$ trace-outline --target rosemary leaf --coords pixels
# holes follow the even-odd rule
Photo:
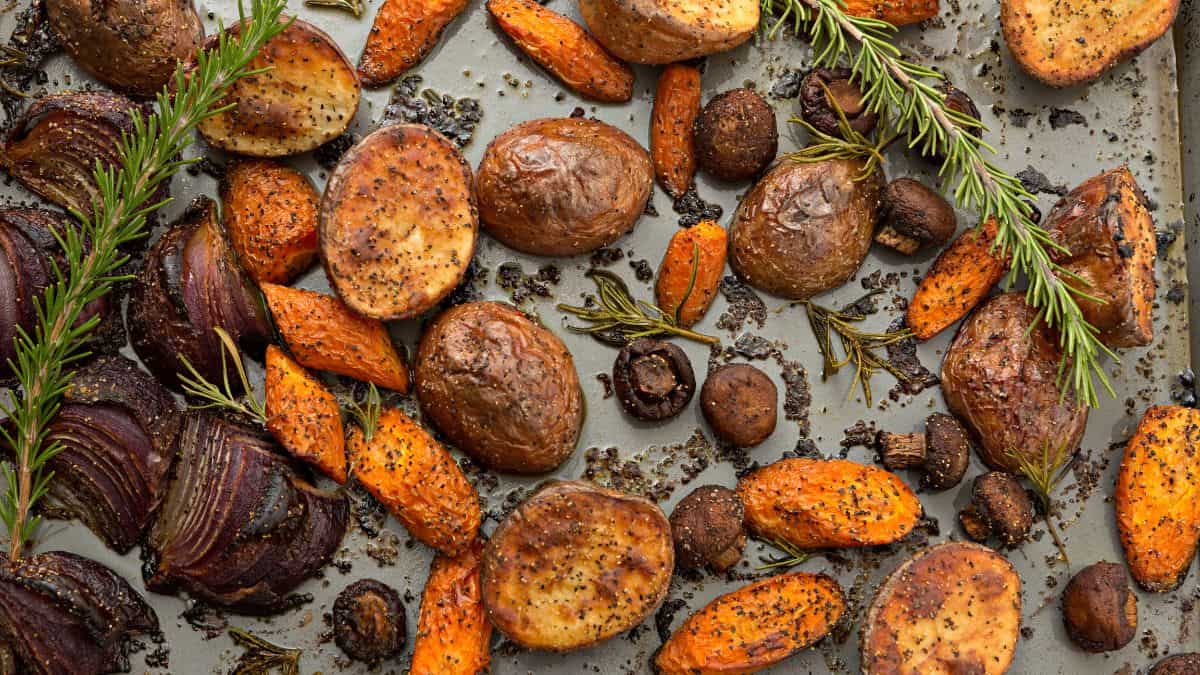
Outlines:
[[[720,343],[717,337],[701,334],[680,326],[676,316],[666,312],[654,305],[634,298],[627,286],[618,276],[605,270],[591,270],[587,274],[597,285],[596,305],[592,307],[576,306],[565,304],[556,305],[560,311],[574,315],[590,325],[568,325],[569,330],[590,335],[602,342],[619,347],[639,338],[667,335],[673,335],[710,345]],[[694,250],[694,259],[698,267],[699,247]],[[695,271],[694,267],[692,282],[694,286]]]
[[[305,0],[305,6],[314,7],[322,7],[336,9],[349,12],[357,18],[361,16],[364,10],[361,0]]]
[[[1031,483],[1047,528],[1058,549],[1063,562],[1070,563],[1065,545],[1052,518],[1056,506],[1052,495],[1068,473],[1073,462],[1074,454],[1070,450],[1066,441],[1060,444],[1056,450],[1052,451],[1049,441],[1044,441],[1040,456],[1035,459],[1031,459],[1015,449],[1009,449],[1007,454],[1018,463],[1020,472]]]
[[[775,539],[771,540],[764,540],[764,542],[782,552],[782,554],[763,559],[764,564],[754,569],[757,571],[779,570],[788,569],[804,563],[812,556],[812,552],[801,549],[784,540]]]
[[[298,649],[279,647],[254,634],[231,626],[228,631],[232,640],[245,651],[238,661],[231,675],[268,675],[276,672],[282,675],[299,675],[299,662],[303,652]]]
[[[364,441],[369,442],[376,430],[381,413],[382,405],[380,393],[374,383],[368,383],[366,395],[361,403],[357,400],[352,401],[347,407],[348,411],[353,415],[363,432]]]
[[[180,374],[179,379],[185,394],[199,401],[199,403],[189,403],[188,407],[192,409],[226,409],[249,417],[264,425],[267,419],[264,402],[255,395],[249,381],[241,355],[231,336],[220,327],[213,327],[222,344],[221,361],[221,368],[223,379],[221,386],[212,383],[202,376],[186,358],[180,355],[180,359],[189,374]],[[230,382],[228,364],[230,358],[233,362],[234,369],[239,379],[243,396],[235,394]]]
[[[877,288],[840,310],[832,310],[808,301],[803,302],[819,349],[823,357],[822,380],[826,380],[835,374],[843,367],[852,364],[856,369],[847,398],[852,397],[856,389],[861,388],[866,405],[870,407],[874,403],[869,381],[878,370],[885,370],[903,382],[911,382],[911,376],[896,366],[877,351],[913,336],[908,329],[885,333],[873,333],[860,330],[854,324],[863,320],[866,316],[856,309],[883,291]],[[843,355],[839,356],[833,342],[834,334],[839,338]]]

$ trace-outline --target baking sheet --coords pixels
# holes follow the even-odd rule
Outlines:
[[[948,0],[932,25],[902,31],[905,47],[943,70],[979,104],[1000,164],[1013,172],[1032,167],[1047,177],[1050,187],[1071,187],[1092,175],[1126,161],[1156,206],[1154,216],[1160,231],[1183,228],[1175,51],[1167,38],[1086,88],[1048,90],[1016,71],[999,35],[998,0]],[[1033,541],[1007,555],[1023,574],[1023,633],[1011,673],[1140,672],[1164,654],[1200,648],[1195,601],[1200,592],[1195,569],[1176,593],[1139,596],[1139,635],[1129,646],[1108,655],[1086,655],[1068,642],[1057,608],[1057,596],[1072,571],[1097,560],[1121,561],[1109,496],[1124,441],[1147,404],[1169,401],[1177,373],[1189,363],[1187,272],[1183,242],[1171,244],[1158,264],[1159,292],[1154,345],[1125,353],[1120,364],[1109,364],[1119,395],[1093,411],[1077,469],[1061,489],[1063,528],[1073,565],[1053,565],[1054,547],[1039,524]],[[615,448],[620,459],[635,462],[652,480],[675,487],[664,509],[693,487],[707,483],[734,484],[734,463],[695,443],[690,447],[711,460],[707,468],[685,487],[678,446],[707,433],[696,405],[661,426],[633,423],[607,398],[598,375],[610,371],[615,350],[566,331],[555,301],[575,302],[593,286],[584,276],[589,257],[550,261],[515,253],[482,236],[478,259],[488,271],[485,297],[512,300],[512,293],[495,282],[500,264],[514,262],[530,275],[549,262],[559,266],[562,281],[547,285],[552,297],[530,297],[520,304],[564,338],[574,355],[589,406],[579,450],[552,476],[577,479],[589,471],[588,448]],[[634,102],[621,106],[591,104],[564,90],[518,52],[489,20],[480,0],[474,0],[416,72],[437,92],[482,99],[483,119],[465,155],[476,166],[488,140],[517,122],[538,117],[568,115],[577,107],[646,141],[655,70],[639,67]],[[405,672],[430,553],[391,520],[381,541],[351,532],[335,565],[299,589],[314,601],[273,619],[206,617],[218,629],[226,620],[282,644],[305,649],[302,672],[369,672],[365,666],[346,663],[329,639],[325,617],[337,592],[357,578],[374,577],[395,586],[406,597],[410,643],[404,658],[384,665],[376,672]],[[876,407],[868,409],[857,396],[847,402],[848,372],[822,383],[819,357],[802,309],[763,295],[770,318],[762,328],[750,323],[733,332],[716,327],[728,305],[720,297],[698,330],[718,334],[729,347],[745,332],[777,343],[782,360],[806,367],[813,392],[809,436],[823,454],[872,462],[872,450],[841,447],[845,430],[862,421],[888,430],[913,431],[928,412],[944,407],[937,387],[893,401],[885,394],[894,383],[886,374],[875,379]],[[833,573],[851,595],[851,618],[836,636],[770,670],[775,673],[857,672],[857,619],[876,582],[922,543],[961,537],[954,514],[966,503],[971,478],[984,468],[974,459],[966,481],[948,493],[920,495],[928,514],[937,522],[911,541],[883,549],[810,559],[800,569]],[[529,654],[502,643],[493,651],[493,673],[644,673],[659,642],[652,618],[629,635],[571,655]],[[180,598],[150,594],[171,646],[168,668],[148,668],[141,654],[133,656],[133,672],[176,673],[228,672],[238,651],[219,631],[199,631],[182,616],[188,605]],[[769,91],[786,69],[806,69],[810,57],[803,41],[788,38],[773,43],[758,41],[709,59],[704,76],[705,97],[745,84]],[[819,300],[832,306],[861,296],[864,282],[884,284],[883,309],[868,325],[882,329],[897,315],[892,297],[910,297],[916,276],[933,255],[906,258],[875,249],[854,281]],[[626,257],[612,266],[640,297],[651,296],[650,284],[635,281],[630,261],[645,260],[655,268],[678,219],[657,187],[653,202],[659,215],[643,217],[636,231],[618,243]],[[52,522],[43,529],[37,549],[69,549],[109,564],[141,588],[138,553],[118,558],[79,525]],[[354,61],[380,0],[372,0],[364,18],[304,7],[292,0],[290,11],[328,31]],[[697,580],[675,577],[669,598],[687,603],[669,625],[675,627],[689,611],[746,581],[709,576]],[[782,416],[774,437],[748,453],[747,460],[766,465],[796,448],[803,426]],[[505,476],[479,484],[489,513],[496,514],[540,480]],[[174,214],[197,194],[215,195],[215,183],[206,176],[181,175],[173,184]],[[745,186],[718,185],[701,176],[700,195],[724,206],[726,224]],[[89,82],[61,55],[49,64],[50,89],[86,86]],[[805,139],[787,124],[796,101],[769,97],[778,114],[782,152],[797,147]],[[367,92],[353,130],[362,134],[379,118],[391,90]],[[934,167],[890,153],[888,175],[913,175],[934,183]],[[232,0],[197,3],[211,31],[215,17],[236,17]],[[920,347],[921,361],[936,372],[948,335]],[[754,542],[737,574],[751,577],[766,553]],[[700,370],[710,357],[705,347],[680,342]],[[784,390],[779,359],[755,360]],[[420,326],[415,321],[393,327],[411,348]],[[318,269],[301,282],[306,288],[329,289]],[[298,159],[321,186],[325,175],[309,157]],[[551,0],[550,7],[576,17],[572,0]],[[31,198],[15,186],[6,186],[3,195],[26,202]],[[1038,203],[1045,212],[1057,197],[1044,193]],[[1193,131],[1200,136],[1200,108],[1193,108]],[[14,21],[12,12],[0,20],[6,35]],[[1200,81],[1199,58],[1187,64]],[[973,225],[972,214],[960,213],[960,224]]]

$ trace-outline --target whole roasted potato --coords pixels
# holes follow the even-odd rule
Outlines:
[[[538,255],[565,256],[588,252],[609,244],[632,229],[644,211],[652,190],[653,172],[648,153],[628,134],[602,122],[579,118],[533,120],[515,126],[494,139],[485,151],[476,179],[480,216],[486,232],[513,249]]]
[[[190,59],[204,40],[204,30],[192,0],[45,0],[45,6],[49,23],[65,49],[79,65],[100,80],[116,89],[138,96],[153,96],[169,82],[177,62]]]
[[[492,469],[520,473],[540,473],[554,469],[571,454],[578,439],[583,419],[583,395],[572,357],[559,338],[512,307],[494,302],[477,302],[456,306],[439,315],[425,330],[419,345],[415,366],[416,391],[425,419],[435,425],[452,443]]]
[[[842,285],[858,270],[871,245],[874,226],[878,218],[884,181],[879,171],[862,180],[856,180],[864,166],[861,160],[832,160],[815,163],[806,163],[784,160],[772,167],[740,203],[730,230],[730,261],[735,271],[753,286],[788,299],[801,300]]]
[[[626,61],[648,64],[668,64],[729,50],[747,41],[759,26],[760,6],[758,0],[722,0],[715,2],[700,0],[579,0],[580,13],[591,33],[611,52]]]
[[[1061,353],[1056,338],[1043,323],[1030,330],[1037,314],[1019,293],[1009,293],[994,297],[979,307],[960,328],[943,360],[941,378],[943,395],[951,412],[958,416],[979,438],[978,450],[982,460],[993,469],[1017,473],[1020,465],[1013,453],[1020,454],[1032,461],[1039,461],[1047,443],[1053,453],[1065,442],[1069,453],[1076,449],[1086,426],[1088,410],[1070,391],[1064,396],[1056,382]]]

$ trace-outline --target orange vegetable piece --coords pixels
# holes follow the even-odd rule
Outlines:
[[[467,7],[467,0],[386,0],[377,12],[363,49],[358,68],[358,74],[363,85],[370,87],[383,86],[423,60],[437,43],[445,27]]]
[[[339,403],[334,395],[317,379],[275,345],[268,345],[265,358],[265,396],[266,426],[284,448],[294,456],[313,465],[340,484],[345,482],[347,475],[344,432]]]
[[[631,100],[635,76],[633,70],[626,64],[610,54],[580,25],[532,0],[487,0],[487,8],[504,32],[531,58],[570,88],[585,98],[601,102],[626,102]]]
[[[698,67],[678,63],[666,66],[660,75],[653,105],[650,132],[650,145],[651,157],[657,180],[672,197],[678,198],[691,186],[696,172],[695,135],[694,127],[701,108],[701,76]]]
[[[222,221],[242,265],[255,281],[286,284],[310,268],[318,257],[317,214],[320,198],[315,188],[304,174],[279,161],[266,159],[245,159],[231,162],[221,183]]]
[[[335,297],[306,290],[266,283],[261,286],[276,325],[296,360],[307,368],[327,371],[370,382],[403,393],[408,392],[409,380],[407,366],[394,347],[387,329],[382,322],[356,315]]]
[[[727,239],[726,232],[717,222],[703,221],[692,227],[677,231],[672,237],[660,266],[656,286],[656,300],[658,307],[668,314],[676,316],[681,326],[690,327],[700,320],[707,311],[716,296],[726,263]],[[694,271],[695,283],[691,283]]]
[[[845,6],[848,13],[852,15],[883,20],[895,26],[901,26],[920,22],[937,16],[939,11],[939,0],[846,0]]]
[[[1009,258],[993,247],[997,234],[997,225],[994,219],[989,219],[981,227],[967,230],[944,249],[922,279],[907,310],[906,323],[918,339],[927,340],[961,319],[983,300],[1008,270]]]
[[[477,542],[453,558],[439,553],[433,560],[422,597],[416,638],[409,675],[475,675],[486,670],[490,661],[490,642],[492,627],[483,604],[480,578],[481,568],[482,542]]]

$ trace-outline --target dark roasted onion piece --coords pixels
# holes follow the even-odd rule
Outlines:
[[[130,298],[128,318],[134,350],[152,372],[168,386],[178,387],[177,373],[187,373],[180,358],[185,358],[209,381],[221,381],[222,347],[214,328],[221,327],[242,347],[256,349],[263,345],[270,332],[269,322],[259,292],[239,265],[217,220],[216,207],[212,200],[201,196],[147,253],[144,266],[136,278]],[[234,382],[233,364],[228,362],[229,376]]]
[[[93,675],[127,671],[126,644],[131,635],[158,632],[158,620],[152,608],[125,580],[100,563],[66,552],[49,552],[25,557],[14,561],[0,555],[0,644],[8,645],[19,664],[16,672],[34,675]]]
[[[179,438],[179,466],[163,509],[148,539],[154,556],[147,567],[147,587],[156,591],[182,590],[208,602],[246,613],[268,613],[286,609],[288,593],[330,561],[348,525],[348,508],[345,498],[312,487],[266,433],[207,412],[189,412]]]

